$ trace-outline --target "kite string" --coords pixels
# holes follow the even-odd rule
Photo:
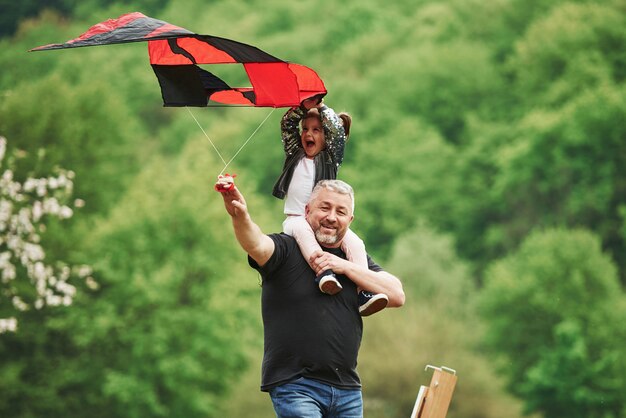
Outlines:
[[[223,174],[227,167],[237,156],[243,149],[253,137],[256,133],[263,125],[269,118],[276,109],[277,108],[272,108],[272,109],[262,122],[259,125],[238,150],[235,154],[225,165],[220,174],[221,175]]]
[[[215,145],[196,118],[193,114],[189,108],[189,107],[185,106],[185,107],[205,136],[213,147],[216,152],[221,160],[226,166],[227,164],[226,162]]]
[[[222,175],[228,166],[237,156],[249,142],[272,114],[276,108],[272,108],[270,112],[243,144],[237,151],[233,157],[227,162],[224,159],[219,151],[215,145],[191,111],[189,107],[185,106],[189,113],[210,143],[218,155],[221,160],[224,164],[224,168],[222,170],[218,175]]]

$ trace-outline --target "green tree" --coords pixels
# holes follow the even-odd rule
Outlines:
[[[459,379],[449,411],[449,417],[480,418],[520,417],[521,404],[506,393],[504,382],[496,375],[489,358],[478,347],[485,325],[477,316],[475,309],[476,289],[467,264],[456,256],[453,239],[447,235],[442,235],[423,223],[418,223],[413,229],[399,238],[395,244],[389,260],[384,267],[402,279],[407,299],[406,305],[400,309],[388,309],[365,320],[364,337],[359,364],[359,370],[363,382],[365,416],[405,417],[410,414],[420,385],[428,385],[431,376],[423,369],[428,364],[456,369]]]
[[[557,225],[570,226],[583,225],[597,232],[622,269],[625,264],[625,243],[618,231],[622,220],[619,214],[619,208],[626,198],[625,145],[623,140],[626,131],[620,121],[626,117],[626,92],[623,88],[616,90],[606,86],[596,90],[585,92],[557,111],[535,111],[519,123],[515,138],[498,150],[496,165],[498,174],[492,177],[491,201],[498,214],[486,235],[489,245],[501,249],[490,252],[501,254],[516,247],[523,237],[536,225]]]
[[[474,261],[480,271],[492,260],[514,250],[535,226],[583,226],[596,232],[617,263],[623,282],[626,250],[625,241],[619,233],[623,220],[619,214],[625,196],[624,125],[621,121],[626,117],[626,93],[623,82],[623,51],[617,45],[626,41],[623,22],[624,16],[615,2],[602,5],[593,3],[554,5],[550,12],[533,23],[521,39],[508,64],[512,77],[511,88],[519,98],[518,103],[512,107],[506,120],[475,117],[469,119],[467,136],[471,139],[459,153],[454,177],[458,188],[449,193],[464,210],[448,212],[450,229],[457,236],[460,254]]]
[[[348,157],[351,163],[346,163],[339,176],[354,186],[356,195],[356,207],[354,230],[363,236],[369,251],[377,252],[384,256],[388,256],[395,239],[422,218],[430,219],[432,223],[445,222],[442,210],[446,210],[449,196],[441,193],[454,179],[449,168],[453,163],[454,149],[443,140],[436,130],[418,120],[404,120],[386,130],[380,126],[381,134],[366,138],[358,137],[356,133],[351,134],[352,138],[348,144],[346,153],[353,153]],[[382,119],[376,119],[379,125],[387,127],[387,118],[394,111],[389,109],[381,109]],[[383,173],[374,168],[380,167]]]
[[[220,198],[209,182],[199,181],[207,165],[212,165],[204,143],[196,140],[174,162],[157,159],[145,168],[116,208],[91,231],[83,252],[86,259],[92,260],[99,289],[77,298],[75,308],[33,321],[22,329],[23,334],[2,340],[0,347],[2,361],[1,378],[0,414],[4,416],[25,417],[37,416],[96,417],[218,417],[218,400],[227,393],[234,378],[245,366],[243,352],[252,316],[247,310],[258,294],[258,285],[253,272],[245,267],[245,257],[238,249]]]
[[[17,331],[17,322],[21,312],[34,309],[64,305],[71,305],[76,289],[70,282],[70,276],[86,277],[91,271],[88,266],[77,266],[73,269],[65,263],[46,255],[47,250],[41,245],[41,234],[46,230],[47,218],[68,219],[75,213],[68,204],[70,199],[73,185],[73,173],[62,170],[41,178],[28,178],[22,183],[14,180],[11,164],[12,158],[6,158],[6,139],[0,135],[0,168],[2,173],[0,180],[0,332]]]
[[[23,157],[16,175],[17,179],[49,172],[56,166],[62,166],[76,172],[75,195],[86,202],[85,213],[103,212],[112,207],[125,188],[130,176],[137,171],[140,158],[138,151],[142,143],[142,131],[121,100],[101,81],[85,85],[73,86],[56,74],[16,86],[8,97],[0,103],[0,127],[8,137],[20,138],[9,148],[21,150]]]
[[[502,358],[502,371],[507,377],[511,391],[524,400],[527,411],[539,411],[547,417],[621,418],[626,406],[624,401],[626,360],[622,346],[626,336],[622,326],[625,318],[624,297],[618,281],[614,264],[602,251],[598,237],[586,231],[556,229],[534,233],[526,239],[518,251],[495,263],[488,269],[480,300],[481,311],[488,325],[488,343]]]
[[[626,75],[626,54],[621,46],[626,42],[626,17],[618,2],[590,2],[586,4],[566,3],[556,6],[547,15],[538,17],[519,41],[509,62],[520,99],[530,107],[534,107],[538,105],[558,107],[587,90],[613,84],[619,85],[624,83]]]
[[[18,2],[7,0],[0,0],[0,9],[3,13],[0,17],[0,37],[12,35],[18,28],[21,22],[29,18],[33,18],[38,15],[52,10],[65,16],[73,16],[81,18],[88,18],[93,17],[94,12],[107,7],[115,3],[113,0],[47,0],[44,2],[36,0],[23,0]],[[169,0],[134,0],[133,7],[137,10],[142,10],[145,14],[156,13],[162,9]]]
[[[0,0],[0,9],[2,13],[0,17],[0,37],[12,35],[17,28],[20,22],[27,18],[35,16],[43,9],[53,9],[66,13],[69,11],[66,0],[52,0],[46,1],[43,5],[41,1],[33,0],[26,0],[18,2],[7,0]]]

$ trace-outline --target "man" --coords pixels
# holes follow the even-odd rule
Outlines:
[[[264,328],[264,353],[261,390],[269,392],[278,417],[362,417],[363,411],[360,380],[356,370],[357,358],[362,335],[362,319],[358,312],[357,287],[373,292],[387,294],[390,308],[404,305],[405,297],[400,280],[384,271],[368,257],[368,269],[347,261],[340,248],[342,240],[353,218],[354,200],[352,188],[340,180],[322,180],[315,186],[306,209],[306,217],[324,251],[313,256],[314,272],[303,257],[294,238],[284,234],[265,235],[250,217],[244,198],[235,186],[215,185],[222,193],[226,209],[232,219],[235,235],[242,248],[248,253],[250,265],[262,274],[262,309]],[[344,290],[332,296],[319,292],[314,279],[317,273],[332,268]]]

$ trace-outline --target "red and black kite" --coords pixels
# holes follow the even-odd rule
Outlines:
[[[323,82],[313,70],[305,66],[281,60],[253,46],[227,39],[208,35],[198,35],[187,30],[136,12],[96,24],[79,37],[60,44],[43,45],[30,51],[37,51],[147,41],[151,65],[159,81],[165,106],[187,106],[206,107],[211,102],[223,105],[237,105],[263,107],[287,107],[299,105],[302,100],[314,96],[322,96],[327,93]],[[232,87],[212,73],[198,66],[198,64],[225,64],[239,63],[243,65],[252,87]]]

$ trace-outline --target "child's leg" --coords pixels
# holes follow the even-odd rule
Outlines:
[[[349,228],[342,242],[341,248],[344,252],[350,261],[363,267],[368,268],[367,255],[364,242]],[[369,316],[385,308],[388,303],[388,297],[383,294],[377,294],[358,288],[359,298],[359,311],[362,316]]]
[[[314,254],[322,251],[313,231],[304,216],[288,216],[283,223],[283,231],[287,234],[295,238],[301,252],[307,263],[311,264],[311,258]],[[342,288],[331,269],[323,272],[316,277],[316,281],[321,291],[332,295],[339,292]]]
[[[341,248],[346,255],[347,259],[365,268],[368,268],[367,255],[364,243],[351,229],[348,229],[342,241]]]
[[[311,264],[310,259],[313,254],[323,251],[320,246],[315,237],[314,233],[304,216],[288,216],[283,223],[283,232],[295,238],[302,254],[307,262],[307,263]]]

